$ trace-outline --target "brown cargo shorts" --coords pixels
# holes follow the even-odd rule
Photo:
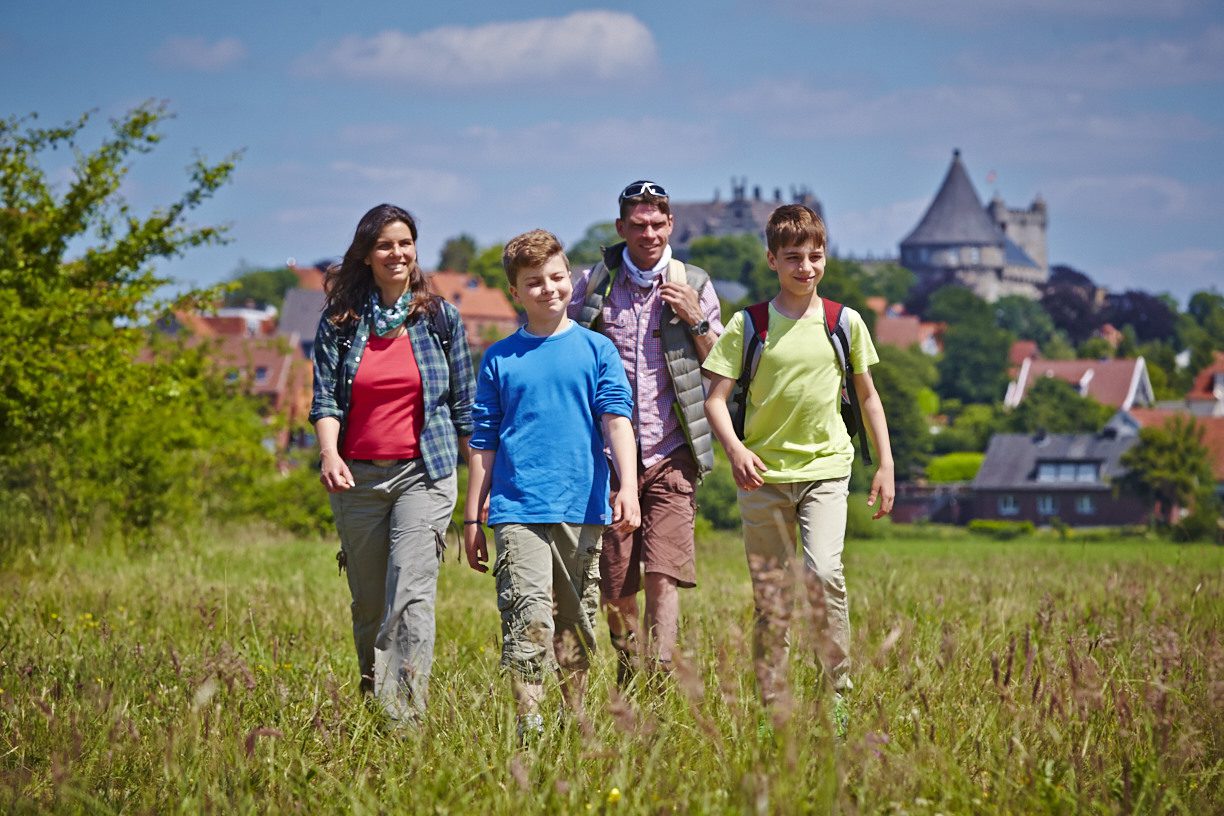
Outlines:
[[[639,463],[639,498],[642,522],[637,530],[619,534],[610,527],[605,531],[600,564],[601,594],[606,601],[634,596],[641,588],[642,572],[662,573],[675,580],[680,587],[690,588],[696,586],[694,531],[698,469],[688,445],[683,445],[644,471]],[[611,477],[612,490],[619,490],[619,482],[614,471]]]

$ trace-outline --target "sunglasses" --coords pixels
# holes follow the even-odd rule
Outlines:
[[[622,203],[626,200],[646,196],[653,196],[663,198],[670,197],[663,186],[653,182],[642,180],[630,184],[621,192],[618,198],[618,203]]]

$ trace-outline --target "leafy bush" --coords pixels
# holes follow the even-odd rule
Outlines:
[[[1017,521],[982,519],[971,520],[968,526],[970,532],[976,534],[1002,541],[1011,540],[1024,536],[1034,534],[1035,528],[1031,521]]]
[[[967,482],[974,478],[984,460],[984,454],[975,452],[956,452],[933,458],[926,467],[926,474],[929,481],[934,483]]]

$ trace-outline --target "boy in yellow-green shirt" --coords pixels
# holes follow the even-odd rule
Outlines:
[[[848,715],[843,694],[852,688],[848,604],[842,565],[853,443],[840,414],[843,373],[817,289],[826,268],[826,229],[816,213],[804,205],[785,205],[773,212],[766,229],[768,265],[779,275],[779,293],[768,305],[768,328],[747,394],[742,441],[738,439],[727,404],[744,364],[745,322],[743,310],[735,315],[702,366],[712,379],[705,405],[711,428],[728,455],[735,479],[756,608],[754,660],[760,691],[767,705],[774,702],[785,675],[785,642],[791,596],[789,564],[795,553],[797,524],[814,608],[824,611],[825,624],[818,652],[835,690],[834,716],[839,734],[844,734]],[[895,494],[893,464],[884,410],[868,369],[879,360],[861,315],[846,306],[843,325],[848,324],[848,360],[862,417],[874,443],[879,463],[867,501],[877,519],[891,512]]]

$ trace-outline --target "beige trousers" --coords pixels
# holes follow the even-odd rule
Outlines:
[[[850,676],[850,632],[847,595],[842,563],[846,524],[849,476],[829,480],[765,485],[753,491],[739,490],[738,497],[746,553],[753,584],[755,605],[754,656],[762,697],[770,703],[786,674],[788,634],[794,610],[794,588],[799,578],[807,588],[814,625],[818,631],[817,651],[826,674],[838,692],[853,688]],[[793,561],[796,548],[796,526],[802,546],[804,570],[799,571]]]

